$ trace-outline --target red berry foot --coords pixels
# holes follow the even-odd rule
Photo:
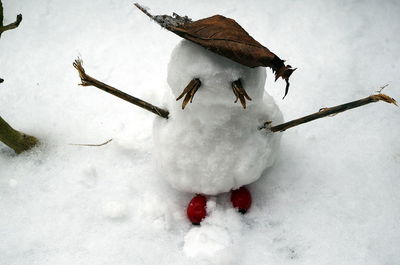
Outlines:
[[[194,225],[200,225],[200,223],[206,216],[206,205],[207,201],[205,196],[201,195],[196,195],[189,203],[187,209],[187,214],[188,218],[192,223]]]
[[[248,189],[244,187],[242,187],[240,188],[232,191],[231,196],[231,201],[234,208],[237,208],[240,213],[245,214],[251,206],[252,200],[251,195]]]

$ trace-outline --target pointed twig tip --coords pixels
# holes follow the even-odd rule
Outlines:
[[[397,101],[393,98],[385,94],[381,93],[371,96],[378,101],[380,100],[386,102],[390,104],[394,104],[394,105],[398,106],[397,103]]]
[[[148,11],[149,9],[145,7],[140,5],[140,4],[136,2],[136,3],[133,4],[141,11],[145,14],[152,19],[154,19],[154,16],[149,13]]]

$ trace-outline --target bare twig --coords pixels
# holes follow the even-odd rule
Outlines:
[[[70,145],[79,146],[83,146],[96,147],[103,146],[111,142],[113,139],[110,139],[105,142],[100,144],[68,144]]]
[[[11,148],[18,154],[24,151],[26,151],[32,148],[38,144],[40,142],[35,137],[28,135],[14,129],[3,119],[2,119],[0,115],[0,141],[2,142]]]
[[[0,116],[0,141],[2,142],[14,150],[18,154],[22,152],[30,149],[35,146],[39,143],[38,139],[32,136],[23,133],[14,129]],[[4,18],[3,13],[3,6],[1,0],[0,1],[0,37],[3,32],[18,27],[22,20],[22,14],[17,15],[16,21],[4,26],[3,21]],[[0,84],[4,81],[1,77],[0,79]]]
[[[5,31],[17,28],[21,22],[22,20],[22,15],[20,14],[17,15],[16,20],[15,22],[9,24],[4,26],[3,23],[4,16],[3,15],[3,8],[1,0],[0,1],[0,36],[1,38],[1,34]]]
[[[97,80],[86,74],[84,69],[82,65],[82,60],[78,58],[72,65],[78,70],[82,83],[79,85],[86,86],[94,86],[102,90],[120,98],[149,111],[155,114],[160,116],[160,117],[168,119],[169,113],[168,111],[155,106],[149,103],[138,98],[132,96],[115,88],[108,85]]]
[[[284,123],[279,125],[273,126],[269,128],[272,132],[284,131],[288,129],[299,125],[305,123],[321,118],[328,116],[337,114],[345,111],[351,109],[365,105],[371,103],[379,101],[383,101],[388,103],[397,105],[396,101],[392,98],[384,94],[380,93],[365,98],[340,105],[329,108],[324,108],[317,112],[307,116]]]

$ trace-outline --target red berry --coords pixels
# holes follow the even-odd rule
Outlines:
[[[190,221],[195,225],[199,225],[202,220],[206,217],[206,205],[207,201],[205,196],[201,195],[196,195],[189,203],[187,209],[187,215]]]
[[[252,200],[251,195],[248,189],[244,187],[242,187],[240,188],[232,191],[231,197],[231,201],[234,208],[238,208],[239,212],[241,212],[243,214],[247,212],[247,211],[251,206]]]

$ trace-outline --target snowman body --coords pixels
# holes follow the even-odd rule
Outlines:
[[[280,133],[273,133],[258,129],[267,121],[271,121],[275,124],[281,123],[283,119],[282,114],[271,96],[264,91],[266,72],[264,67],[251,68],[237,63],[209,51],[200,46],[183,39],[174,50],[168,68],[168,84],[170,88],[165,95],[165,101],[170,112],[170,119],[156,118],[153,131],[155,150],[155,161],[159,171],[174,188],[182,191],[207,195],[214,195],[232,190],[253,182],[260,178],[264,170],[273,164],[277,153],[280,141]],[[175,100],[192,78],[197,78],[201,81],[201,85],[192,102],[182,111],[181,103]],[[243,109],[239,103],[234,104],[235,97],[231,87],[232,82],[239,79],[252,100],[247,102],[247,108]]]

